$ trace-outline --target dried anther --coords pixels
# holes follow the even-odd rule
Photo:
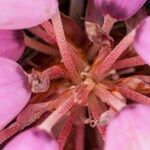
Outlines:
[[[28,75],[29,81],[29,83],[31,87],[32,92],[35,93],[43,92],[47,91],[50,85],[50,80],[49,73],[47,72],[41,72],[37,71],[34,69],[33,68],[31,74]]]
[[[99,47],[105,46],[106,45],[111,48],[113,43],[113,39],[106,33],[103,31],[99,24],[94,23],[86,21],[85,24],[85,28],[89,38],[93,43],[99,45]]]

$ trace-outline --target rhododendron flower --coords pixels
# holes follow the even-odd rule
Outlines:
[[[54,139],[45,131],[38,128],[32,128],[25,131],[17,136],[4,147],[4,150],[36,150],[34,149],[39,150],[59,150],[59,147],[55,139]]]
[[[0,56],[9,58],[15,61],[16,61],[21,57],[23,53],[25,48],[24,39],[23,32],[19,30],[0,30]]]
[[[0,21],[1,19],[0,25],[0,29],[16,29],[27,28],[38,25],[38,24],[42,23],[47,20],[51,18],[58,10],[58,4],[57,0],[17,0],[0,0]]]
[[[136,32],[135,40],[134,42],[134,46],[137,52],[143,59],[143,61],[144,59],[146,63],[150,65],[150,42],[149,38],[150,34],[150,17],[147,17],[139,26]]]
[[[29,100],[31,95],[31,92],[28,85],[28,80],[26,75],[22,67],[15,62],[9,59],[2,57],[0,57],[0,98],[0,130],[1,130],[11,121],[15,118],[18,113],[22,110]]]
[[[150,120],[149,116],[150,112],[150,106],[143,105],[139,104],[133,104],[135,105],[128,106],[125,108],[112,120],[107,129],[105,143],[105,150],[149,150],[150,144]]]
[[[86,17],[85,28],[79,26],[75,21],[61,13],[58,9],[58,2],[51,0],[23,0],[11,0],[11,3],[0,2],[4,4],[5,11],[2,9],[5,13],[0,13],[0,29],[16,29],[25,28],[24,36],[26,45],[28,49],[20,60],[18,64],[10,60],[3,58],[2,64],[0,78],[0,97],[0,102],[5,105],[0,106],[0,130],[0,144],[8,149],[27,148],[29,141],[29,149],[35,149],[36,144],[40,148],[45,146],[49,141],[49,149],[53,148],[58,150],[58,146],[51,146],[51,141],[57,141],[60,149],[74,149],[78,150],[89,149],[102,149],[106,138],[106,144],[108,139],[106,133],[107,127],[113,118],[123,109],[131,103],[138,103],[150,105],[150,78],[145,67],[148,67],[141,57],[136,52],[133,47],[137,31],[138,24],[146,14],[139,17],[140,12],[136,13],[146,0],[123,1],[115,0],[95,1],[95,7],[89,7],[94,5],[94,0],[89,0]],[[78,20],[81,20],[81,16],[76,14],[77,11],[72,11],[77,9],[79,4],[85,6],[85,0],[78,0],[76,3],[69,0],[71,6],[70,12],[65,9],[69,7],[62,7],[63,0],[60,4],[61,11],[68,12]],[[24,132],[10,141],[9,138],[21,131]],[[114,25],[115,21],[123,21],[132,16],[128,21],[128,23],[120,22]],[[38,50],[49,55],[33,51],[30,49]],[[55,140],[50,139],[49,133],[54,136]],[[19,64],[23,66],[27,73],[25,73]],[[12,14],[8,14],[8,9],[11,10]],[[89,126],[93,128],[89,133]],[[81,9],[80,14],[86,11]],[[7,141],[9,145],[3,145]],[[37,135],[41,135],[37,140]],[[120,131],[117,126],[116,130]],[[47,138],[42,133],[44,132]],[[88,133],[88,138],[85,137]],[[31,97],[31,90],[33,93]],[[25,128],[32,128],[28,130]]]
[[[129,18],[137,12],[142,6],[146,1],[147,0],[132,0],[134,1],[125,0],[121,1],[123,0],[93,0],[95,1],[95,5],[97,9],[100,13],[104,15],[108,15],[118,20],[118,21],[122,21],[127,19]]]

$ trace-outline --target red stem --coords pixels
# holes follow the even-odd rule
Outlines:
[[[107,71],[108,71],[113,64],[120,56],[128,47],[129,46],[133,43],[135,33],[135,29],[127,35],[114,49],[106,58],[102,63],[98,63],[97,66],[94,67],[92,71],[93,77],[96,79],[100,79],[100,75],[102,75]]]
[[[49,36],[45,30],[40,26],[38,26],[28,29],[29,31],[38,37],[42,39],[46,42],[52,45],[57,46],[56,38],[54,32],[54,30],[51,31],[51,36]]]
[[[58,48],[54,47],[49,45],[49,46],[38,41],[34,39],[29,37],[26,35],[25,36],[25,42],[26,46],[38,51],[49,55],[55,56],[59,56],[59,53]]]
[[[77,113],[74,112],[72,115],[70,115],[69,119],[68,117],[65,123],[62,128],[57,140],[57,141],[59,144],[61,150],[63,150],[64,147],[66,143],[68,137],[70,133],[74,122],[77,116]]]
[[[82,51],[73,46],[72,44],[68,43],[68,45],[70,48],[72,58],[75,65],[78,71],[82,71],[86,68],[87,64],[87,63],[84,57],[83,56]]]
[[[76,135],[75,146],[75,150],[84,150],[84,143],[85,129],[85,125],[84,124],[80,124],[77,126]]]
[[[0,132],[0,144],[1,144],[15,134],[20,130],[21,130],[21,125],[15,122],[16,123],[11,124],[8,128],[5,129]]]
[[[135,91],[122,87],[118,87],[118,89],[122,95],[123,94],[126,98],[136,101],[134,102],[138,102],[144,104],[149,104],[150,106],[150,98]]]
[[[70,43],[66,41],[63,29],[63,26],[60,34],[59,32],[60,36],[62,34],[63,36],[61,38],[63,37],[65,40],[64,44],[67,44],[68,49],[69,47],[69,52],[71,56],[73,62],[77,70],[78,69],[79,71],[83,71],[83,70],[86,66],[87,65],[84,59],[83,60],[82,52],[79,52],[79,50],[71,44]],[[54,29],[52,25],[49,21],[47,21],[42,24],[43,27],[55,42],[57,41],[56,38],[57,34],[56,36],[55,33],[56,29],[54,32]],[[58,46],[61,44],[57,43],[59,44]],[[62,32],[63,30],[63,34]]]
[[[44,114],[47,110],[48,106],[52,103],[51,102],[48,102],[44,103],[32,104],[26,107],[18,116],[16,121],[5,129],[0,132],[0,144],[1,144],[9,138],[15,134],[19,131],[24,129],[25,127],[30,125],[36,121],[36,120],[40,118],[42,114]]]
[[[110,93],[112,92],[110,92],[106,89],[105,89],[98,85],[99,86],[96,86],[94,91],[95,95],[99,97],[102,101],[115,109],[119,111],[125,106],[125,103],[122,102],[117,98]]]
[[[96,98],[92,93],[89,98],[90,98],[89,101],[90,99],[88,107],[90,110],[94,119],[94,120],[98,120],[100,116],[102,113],[102,112],[101,108],[100,108]],[[97,128],[101,136],[104,138],[105,133],[105,129],[102,127],[97,125]]]
[[[141,75],[137,75],[133,77],[137,78],[136,77],[149,84],[150,84],[150,76]]]
[[[75,106],[74,100],[73,97],[70,97],[63,103],[50,115],[39,127],[47,131],[48,132],[52,132],[52,128],[60,119],[62,117],[74,106]]]
[[[116,19],[111,17],[112,16],[107,15],[105,16],[104,17],[104,22],[102,26],[102,30],[108,34],[109,34],[114,24],[117,20]]]
[[[58,12],[52,19],[52,25],[53,23],[55,33],[59,48],[60,48],[60,52],[62,59],[63,62],[65,66],[67,71],[68,71],[69,76],[75,84],[79,84],[81,81],[81,79],[74,65],[71,55],[71,51],[66,40],[65,33],[64,35],[63,25],[61,19],[60,13]]]
[[[95,61],[94,60],[93,69],[98,63],[102,63],[104,60],[108,55],[111,51],[111,49],[107,46],[105,46],[101,48]]]
[[[49,75],[49,79],[52,80],[60,78],[64,76],[65,76],[64,70],[59,66],[53,66],[43,71],[43,74],[48,73]]]
[[[145,62],[140,58],[142,57],[137,56],[136,57],[128,58],[121,60],[117,61],[112,67],[112,69],[116,69],[117,70],[126,68],[140,66],[141,65],[145,65]]]

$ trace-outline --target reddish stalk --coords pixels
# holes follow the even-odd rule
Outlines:
[[[96,86],[94,91],[95,95],[99,97],[102,101],[112,107],[118,111],[120,111],[125,105],[126,104],[122,102],[117,98],[110,93],[112,92],[110,92],[106,89],[104,89],[100,84]]]
[[[93,89],[95,85],[93,81],[91,79],[87,78],[83,83],[82,81],[82,84],[77,87],[73,90],[74,98],[74,102],[75,102],[81,105],[87,105],[87,100],[90,93]]]
[[[92,94],[91,94],[89,98],[89,103],[88,107],[91,112],[92,115],[95,121],[99,120],[100,114],[101,116],[102,111],[97,101],[96,97]],[[101,136],[104,138],[105,133],[105,129],[103,127],[96,125],[98,126],[96,126]]]
[[[127,98],[135,101],[136,102],[143,103],[141,104],[146,104],[150,105],[150,98],[144,95],[132,90],[122,87],[118,87],[119,92],[125,96]]]
[[[48,109],[50,111],[53,107],[53,109],[57,109],[57,107],[61,106],[63,103],[64,102],[72,96],[72,90],[65,90],[64,92],[55,99],[54,99],[52,104],[50,105]],[[47,98],[47,100],[48,100],[48,99]]]
[[[145,65],[145,63],[141,58],[140,56],[135,56],[137,57],[128,58],[121,60],[117,61],[112,67],[112,69],[116,69],[116,70],[128,68],[133,67],[144,65]]]
[[[78,113],[74,113],[76,112],[72,113],[66,120],[65,123],[62,128],[57,140],[57,141],[59,144],[61,150],[63,150],[64,147],[67,141],[67,139],[70,133],[74,122],[78,115]]]
[[[135,33],[135,29],[127,35],[114,49],[106,58],[102,63],[99,63],[93,68],[92,73],[94,78],[96,79],[100,79],[100,75],[102,75],[107,71],[108,71],[113,64],[120,56],[133,42]]]
[[[15,134],[20,130],[21,130],[21,125],[17,123],[14,123],[10,125],[9,128],[5,129],[0,132],[0,144],[1,144]]]
[[[39,128],[46,130],[46,131],[51,133],[52,131],[53,126],[59,121],[61,117],[63,117],[74,105],[75,107],[74,98],[72,96],[70,97],[55,110],[44,122],[39,125]]]
[[[64,70],[59,66],[53,66],[43,71],[43,74],[47,73],[48,75],[49,73],[49,79],[52,80],[60,78],[65,76]]]
[[[60,52],[62,59],[63,62],[67,71],[68,71],[69,76],[75,84],[79,84],[81,81],[81,79],[76,69],[72,59],[70,49],[66,40],[65,33],[64,35],[63,25],[61,19],[60,13],[58,11],[57,13],[52,19],[52,25],[53,23],[55,33],[59,48],[60,48]],[[49,29],[49,24],[47,23],[46,25],[47,27],[44,26],[45,30],[47,30],[48,33],[51,37],[51,33],[49,33],[48,27]]]
[[[38,51],[49,55],[56,56],[56,57],[60,55],[59,54],[58,48],[48,45],[42,43],[34,39],[29,37],[30,36],[25,35],[24,38],[25,36],[25,44],[26,46]]]
[[[81,72],[82,71],[86,68],[87,64],[86,59],[85,61],[85,57],[84,59],[83,56],[81,55],[83,55],[81,50],[78,49],[71,44],[69,42],[68,45],[70,48],[71,56],[75,65],[77,69],[77,70]]]
[[[84,138],[85,134],[85,125],[80,123],[77,127],[76,132],[75,146],[75,150],[84,150],[84,140],[85,136]]]
[[[65,40],[65,44],[67,44],[67,46],[69,49],[72,60],[76,67],[76,69],[79,69],[77,70],[82,71],[86,66],[87,65],[85,61],[82,57],[83,57],[82,54],[83,53],[80,53],[78,49],[76,51],[76,47],[73,46],[73,45],[66,41],[66,38]],[[50,22],[47,21],[42,24],[42,25],[46,31],[47,31],[48,35],[52,36],[55,42],[56,42],[56,37],[53,26],[52,25]],[[62,30],[60,36],[62,33],[64,38],[65,38],[64,32],[63,29]],[[63,33],[62,32],[63,31]]]
[[[102,26],[102,30],[108,34],[109,34],[114,24],[117,20],[116,19],[111,17],[112,16],[107,15],[105,16],[104,17],[104,22]]]
[[[51,36],[49,36],[45,30],[40,26],[38,26],[28,29],[29,31],[38,37],[42,39],[46,42],[52,45],[57,46],[56,38],[54,32],[53,28],[50,29],[52,29],[51,34]]]
[[[51,22],[47,21],[45,21],[41,26],[44,28],[49,35],[51,39],[51,41],[54,41],[52,42],[57,43],[57,37],[56,37],[54,29]]]
[[[136,77],[149,84],[150,84],[150,76],[138,75],[134,76],[136,79]]]
[[[108,55],[111,51],[109,47],[107,46],[105,46],[101,48],[95,61],[94,62],[93,67],[99,63],[102,63],[103,61]]]
[[[46,102],[48,103],[44,103],[32,104],[26,107],[18,116],[16,120],[16,122],[15,122],[9,126],[5,129],[0,132],[0,144],[1,144],[9,138],[15,134],[19,131],[24,129],[25,127],[30,125],[36,121],[36,120],[40,118],[42,114],[44,114],[47,110],[48,106],[52,103],[50,102]]]
[[[95,128],[96,139],[97,147],[98,145],[98,150],[102,150],[103,148],[104,141],[99,132],[97,128]],[[105,134],[105,131],[104,132]]]
[[[49,101],[49,99],[46,100],[49,102],[34,104],[32,104],[26,107],[18,116],[15,122],[9,126],[5,129],[0,132],[0,144],[2,143],[15,134],[19,131],[24,129],[25,127],[30,125],[36,121],[38,119],[47,111],[52,111],[50,110],[55,109],[59,106],[71,96],[71,90],[68,90],[61,94],[57,99],[52,99],[54,100]]]

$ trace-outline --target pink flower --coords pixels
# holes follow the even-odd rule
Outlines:
[[[9,58],[15,61],[16,61],[20,58],[24,51],[25,47],[23,33],[21,30],[0,30],[0,56]]]
[[[146,63],[150,65],[150,39],[149,41],[150,33],[150,17],[147,17],[140,25],[137,30],[134,43],[134,46],[137,52],[143,59]]]
[[[1,130],[16,117],[18,113],[22,110],[29,100],[31,95],[31,92],[28,86],[28,82],[27,77],[21,66],[20,66],[15,62],[11,60],[6,58],[0,57],[0,98],[0,130]]]
[[[149,150],[150,144],[150,120],[149,116],[150,112],[150,107],[145,105],[138,104],[134,104],[134,105],[129,106],[124,109],[123,110],[123,111],[116,116],[109,125],[107,130],[106,137],[105,150]]]
[[[58,1],[56,0],[16,0],[1,0],[0,3],[0,15],[0,29],[16,29],[27,28],[38,25],[51,18],[58,10]]]
[[[36,150],[34,149],[39,150],[59,150],[59,147],[57,143],[46,131],[36,128],[32,128],[24,132],[16,137],[11,141],[8,143],[4,149],[5,150]]]
[[[96,8],[97,6],[98,11],[104,15],[109,15],[114,18],[115,18],[120,21],[121,21],[125,20],[129,18],[137,12],[142,6],[146,1],[147,0],[136,0],[132,1],[130,0],[94,0],[95,2]]]

